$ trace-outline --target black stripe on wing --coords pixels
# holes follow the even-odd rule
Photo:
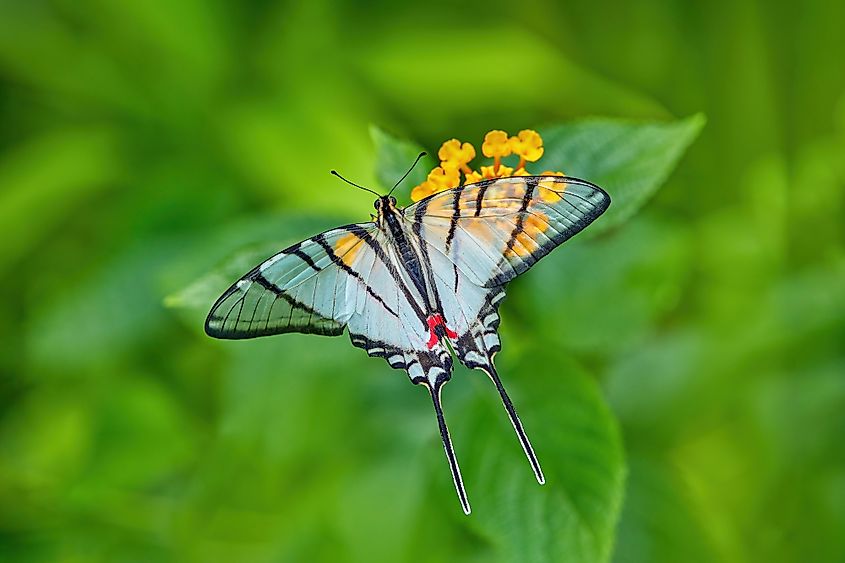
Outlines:
[[[503,288],[489,292],[482,307],[478,312],[475,324],[457,338],[454,343],[455,352],[460,362],[471,369],[484,367],[491,363],[493,358],[501,349],[501,343],[498,333],[498,328],[500,324],[500,318],[498,314],[498,309],[505,296],[505,292]]]
[[[350,332],[350,338],[353,345],[366,351],[369,356],[384,358],[394,369],[405,369],[414,384],[444,382],[451,378],[452,364],[452,356],[446,348],[439,346],[434,350],[422,350],[406,349],[381,341],[372,339],[367,336]]]
[[[401,290],[405,299],[423,325],[425,325],[426,314],[419,305],[412,295],[409,289],[402,278],[395,264],[388,256],[381,244],[374,238],[370,232],[355,225],[344,227],[352,234],[359,238],[373,250],[381,263],[385,266],[397,287]],[[367,286],[368,292],[376,298],[394,316],[399,316],[387,306],[382,299],[378,296]]]
[[[537,204],[536,200],[531,201],[541,177],[526,178],[527,189],[519,213],[516,218],[516,225],[509,238],[502,264],[507,261],[514,270],[515,274],[502,267],[500,273],[492,277],[484,286],[491,287],[505,284],[528,269],[556,248],[580,232],[606,211],[610,204],[610,197],[605,191],[591,183],[567,177],[561,179],[566,181],[566,189],[560,192],[561,199],[556,203]],[[539,217],[540,210],[547,214],[544,221],[548,229],[540,233],[532,233],[526,230],[525,225],[532,218]],[[529,252],[521,253],[516,258],[513,254],[522,236],[537,246]],[[555,216],[553,221],[551,216],[554,211]],[[553,225],[560,225],[559,230]]]
[[[524,232],[524,225],[525,215],[529,204],[533,197],[538,181],[538,177],[530,177],[525,180],[526,187],[516,219],[516,224],[507,242],[505,252],[513,251],[514,247],[517,242],[518,236]],[[454,218],[452,222],[457,222]]]
[[[345,263],[326,240],[322,233],[312,239],[320,245],[331,259],[334,264],[351,277],[364,286],[366,292],[374,299],[391,315],[398,318],[398,313],[391,308],[384,300],[367,282],[360,274]],[[372,237],[357,225],[351,225],[340,228],[351,234],[357,236],[363,243],[367,243],[372,249],[374,244],[369,242],[361,235],[362,231],[372,242]],[[353,227],[359,227],[354,230]]]
[[[360,225],[350,225],[325,232],[289,247],[266,260],[248,272],[225,292],[213,305],[205,323],[205,331],[209,336],[225,339],[243,339],[292,332],[296,332],[334,336],[342,334],[345,324],[332,317],[344,306],[346,277],[353,277],[365,285],[374,298],[378,298],[356,272],[346,265],[332,246],[352,229],[367,229]],[[358,245],[348,245],[342,253],[351,252]],[[389,314],[396,314],[382,300],[381,302]],[[317,300],[325,300],[321,305]]]

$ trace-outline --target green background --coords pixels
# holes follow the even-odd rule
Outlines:
[[[845,75],[845,3],[825,2],[488,2],[480,5],[314,2],[0,1],[0,371],[0,561],[730,561],[844,561],[845,549]],[[453,136],[477,145],[488,129],[519,130],[594,116],[667,123],[701,112],[708,121],[655,196],[634,217],[570,242],[512,285],[504,305],[500,367],[550,479],[545,488],[536,485],[489,384],[478,374],[459,369],[443,397],[474,512],[465,518],[454,495],[425,391],[341,338],[290,335],[239,343],[211,341],[200,330],[208,292],[220,292],[256,256],[336,223],[367,219],[373,198],[328,176],[331,167],[367,185],[379,185],[371,124],[432,150]],[[611,194],[662,167],[675,166],[653,155],[605,176]],[[592,170],[575,143],[558,162],[546,156],[538,169]],[[601,147],[608,161],[632,151],[630,143],[592,145],[587,135],[582,151]],[[190,293],[199,278],[212,286]]]

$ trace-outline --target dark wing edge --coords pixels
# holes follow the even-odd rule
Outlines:
[[[526,271],[556,248],[582,231],[599,217],[609,208],[611,201],[609,194],[602,188],[590,182],[571,177],[547,176],[538,176],[534,186],[544,179],[553,179],[556,183],[565,181],[566,189],[559,191],[553,190],[546,185],[545,188],[555,192],[561,197],[560,201],[569,205],[570,222],[566,229],[547,236],[547,241],[533,239],[538,246],[536,250],[511,263],[513,274],[503,272],[489,280],[484,286],[491,287],[505,284]],[[530,236],[527,231],[516,231],[512,232],[509,247],[518,236]],[[542,204],[543,208],[548,211],[557,208],[550,204]],[[572,199],[578,200],[577,205]]]

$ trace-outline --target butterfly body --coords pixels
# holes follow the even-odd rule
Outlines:
[[[376,200],[375,206],[379,214],[377,218],[377,224],[383,235],[389,241],[389,245],[396,249],[400,260],[418,293],[421,297],[427,314],[426,323],[435,314],[433,302],[437,297],[429,291],[433,284],[430,268],[423,268],[423,255],[419,239],[413,234],[403,214],[396,206],[396,199],[387,196]]]
[[[235,339],[291,332],[337,335],[348,329],[353,344],[407,372],[412,382],[426,386],[434,404],[440,432],[462,508],[469,514],[469,504],[441,408],[440,392],[452,373],[452,348],[458,360],[469,368],[484,370],[494,383],[538,481],[545,482],[540,465],[492,361],[500,348],[498,307],[505,294],[506,284],[598,217],[611,203],[605,191],[583,180],[556,176],[525,176],[489,180],[437,193],[403,210],[390,195],[375,200],[376,221],[334,228],[287,248],[250,271],[218,299],[206,320],[206,332],[213,337]]]

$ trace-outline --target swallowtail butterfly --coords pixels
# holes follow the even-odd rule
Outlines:
[[[607,192],[587,181],[564,176],[520,176],[491,179],[440,192],[402,209],[390,194],[376,198],[374,222],[352,224],[328,230],[279,252],[244,275],[215,302],[204,325],[208,336],[225,339],[242,339],[293,332],[336,336],[348,329],[353,345],[384,359],[394,368],[405,370],[414,384],[421,384],[429,391],[450,470],[463,511],[469,515],[470,506],[442,410],[440,396],[442,388],[452,375],[453,355],[468,368],[484,370],[494,384],[538,482],[544,484],[543,472],[521,422],[494,366],[493,358],[500,349],[498,308],[509,282],[600,216],[611,204]]]

